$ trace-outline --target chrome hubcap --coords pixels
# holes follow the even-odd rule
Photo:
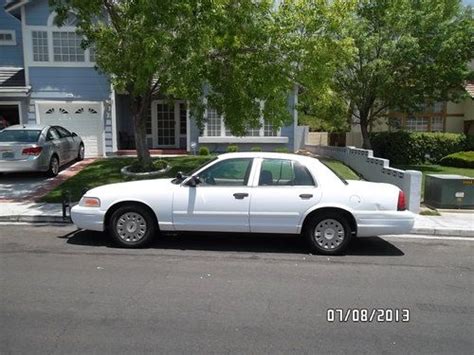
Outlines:
[[[84,147],[82,146],[81,145],[79,155],[82,160],[84,157]]]
[[[321,247],[325,249],[331,250],[337,248],[344,240],[345,236],[345,232],[344,228],[341,223],[333,219],[325,219],[316,226],[314,230],[314,237],[317,244]]]
[[[137,242],[143,238],[147,230],[146,222],[142,215],[135,212],[128,212],[122,215],[121,215],[116,224],[116,229],[117,233],[121,239],[127,242]]]

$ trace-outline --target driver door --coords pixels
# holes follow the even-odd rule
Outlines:
[[[249,211],[252,188],[247,185],[252,167],[253,159],[249,158],[237,158],[218,161],[197,175],[200,181],[195,187],[182,184],[175,192],[173,198],[173,223],[177,231],[208,231],[231,232],[249,232]]]

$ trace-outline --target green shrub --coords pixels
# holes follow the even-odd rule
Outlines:
[[[278,147],[274,149],[274,152],[281,153],[288,153],[289,151],[287,147]]]
[[[425,162],[431,162],[435,163],[445,156],[457,152],[467,150],[474,150],[468,148],[474,144],[474,140],[464,134],[446,133],[426,133],[416,132],[399,131],[395,132],[380,132],[371,134],[371,141],[375,156],[388,159],[394,164],[421,164]]]
[[[237,152],[239,151],[239,149],[237,145],[228,145],[226,150],[228,153]]]
[[[463,152],[460,152],[451,154],[444,157],[440,160],[440,165],[456,167],[465,168],[474,168],[474,151],[467,151]]]
[[[206,156],[210,154],[210,152],[208,148],[204,146],[203,146],[199,148],[199,155],[202,156]]]
[[[262,150],[262,148],[258,146],[253,146],[255,147],[251,147],[251,151],[254,152],[261,152]]]

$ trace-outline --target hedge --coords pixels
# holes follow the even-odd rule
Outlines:
[[[451,154],[444,157],[440,160],[440,164],[446,166],[458,167],[463,168],[474,168],[474,151],[466,151],[464,152],[460,152]]]
[[[444,157],[450,154],[462,151],[470,151],[474,150],[474,137],[462,134],[448,133],[426,133],[416,132],[399,131],[395,132],[382,132],[372,133],[370,137],[375,156],[388,159],[394,164],[421,164],[426,162],[437,163]]]

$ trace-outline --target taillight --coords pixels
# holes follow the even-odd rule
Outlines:
[[[402,211],[406,210],[406,206],[405,195],[403,191],[400,191],[398,197],[397,209],[398,211]]]
[[[36,156],[40,154],[42,150],[42,147],[29,147],[31,148],[27,148],[23,149],[22,154],[23,155],[29,155]]]

